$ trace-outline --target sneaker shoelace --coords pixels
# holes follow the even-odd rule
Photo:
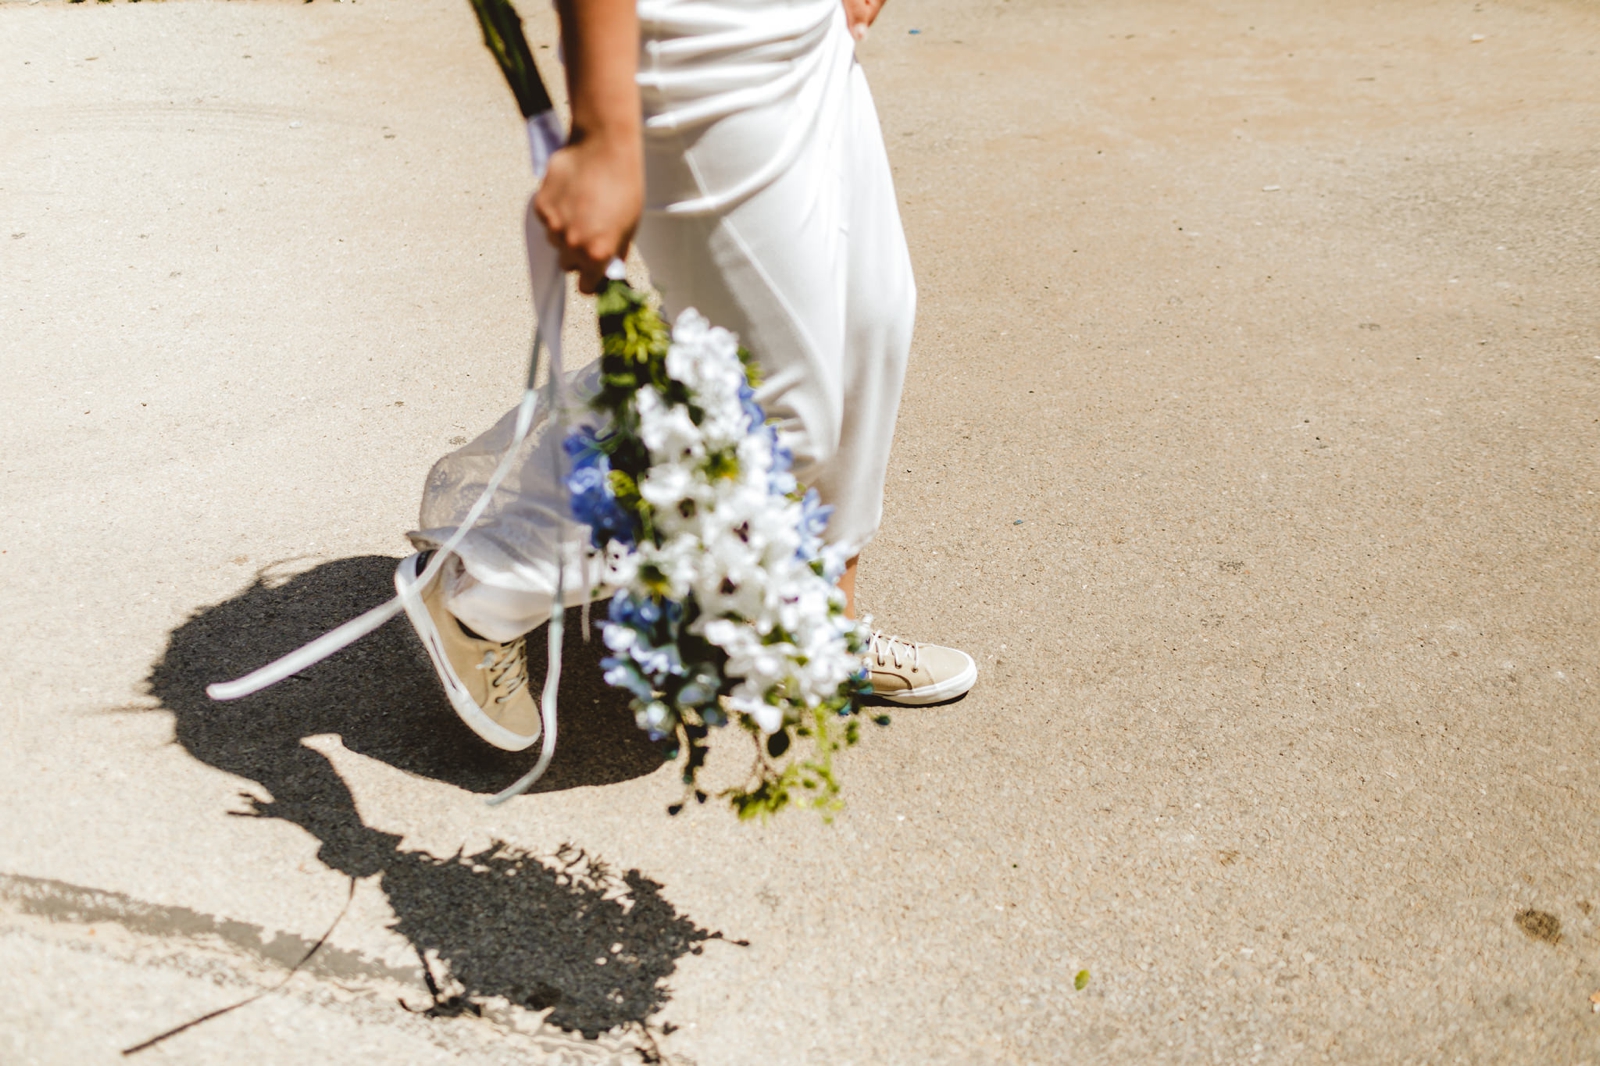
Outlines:
[[[911,671],[916,671],[920,664],[920,647],[917,643],[877,631],[872,631],[868,647],[868,655],[875,657],[877,665],[882,666],[891,661],[896,669],[902,668],[901,654],[903,649],[909,652],[909,663]]]
[[[524,640],[519,639],[498,646],[486,653],[477,668],[487,672],[491,690],[497,692],[495,703],[503,705],[527,684],[527,677]]]

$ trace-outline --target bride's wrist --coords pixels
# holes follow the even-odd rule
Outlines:
[[[603,125],[598,128],[574,125],[569,143],[574,146],[580,146],[584,155],[613,165],[635,170],[642,170],[642,141],[640,131],[636,125],[631,129],[625,124]]]

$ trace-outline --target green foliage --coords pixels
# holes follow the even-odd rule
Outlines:
[[[727,799],[741,820],[767,819],[792,804],[816,810],[827,820],[844,805],[839,797],[840,787],[833,770],[833,753],[855,744],[856,732],[834,725],[839,716],[837,707],[822,706],[812,710],[812,722],[808,725],[790,725],[762,740],[761,734],[756,733],[756,756],[749,779],[744,786],[727,790],[719,795]],[[812,750],[804,757],[797,754],[781,767],[771,760],[791,749],[790,733],[812,740]],[[769,758],[774,746],[778,752]],[[775,744],[780,736],[786,739]]]
[[[827,821],[844,806],[833,764],[833,754],[858,743],[860,715],[854,698],[842,698],[811,709],[809,721],[786,722],[780,730],[768,736],[741,719],[753,741],[754,757],[745,783],[716,794],[719,799],[726,800],[741,820],[765,820],[791,806],[816,810]],[[703,804],[708,796],[698,785],[698,776],[709,752],[707,720],[721,715],[720,708],[706,707],[697,722],[684,715],[675,738],[663,744],[663,756],[670,760],[683,759],[681,778],[685,788],[684,798],[668,807],[669,814],[679,814],[691,797]],[[809,750],[800,751],[799,740],[807,740]]]
[[[744,369],[747,382],[752,389],[757,389],[762,385],[764,377],[759,363],[748,349],[741,344],[737,351],[738,357]]]

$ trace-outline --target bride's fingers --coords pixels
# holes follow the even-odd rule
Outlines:
[[[537,194],[530,200],[526,225],[531,239],[532,226],[537,225],[542,230],[547,243],[559,250],[563,250],[566,246],[564,226],[558,216],[543,203]]]
[[[576,273],[580,291],[589,294],[595,293],[604,282],[606,270],[612,259],[626,254],[626,246],[614,250],[608,242],[568,240],[556,244],[560,252],[559,263],[563,271]]]
[[[847,24],[853,37],[859,41],[865,38],[870,27],[883,8],[883,0],[842,0],[847,20]]]
[[[604,267],[591,265],[579,270],[578,282],[580,291],[585,294],[592,295],[598,291],[604,278]]]

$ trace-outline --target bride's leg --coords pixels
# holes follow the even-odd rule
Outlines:
[[[860,558],[859,553],[847,562],[838,582],[839,589],[846,595],[846,615],[852,618],[856,618],[855,603],[855,590],[857,569]]]

